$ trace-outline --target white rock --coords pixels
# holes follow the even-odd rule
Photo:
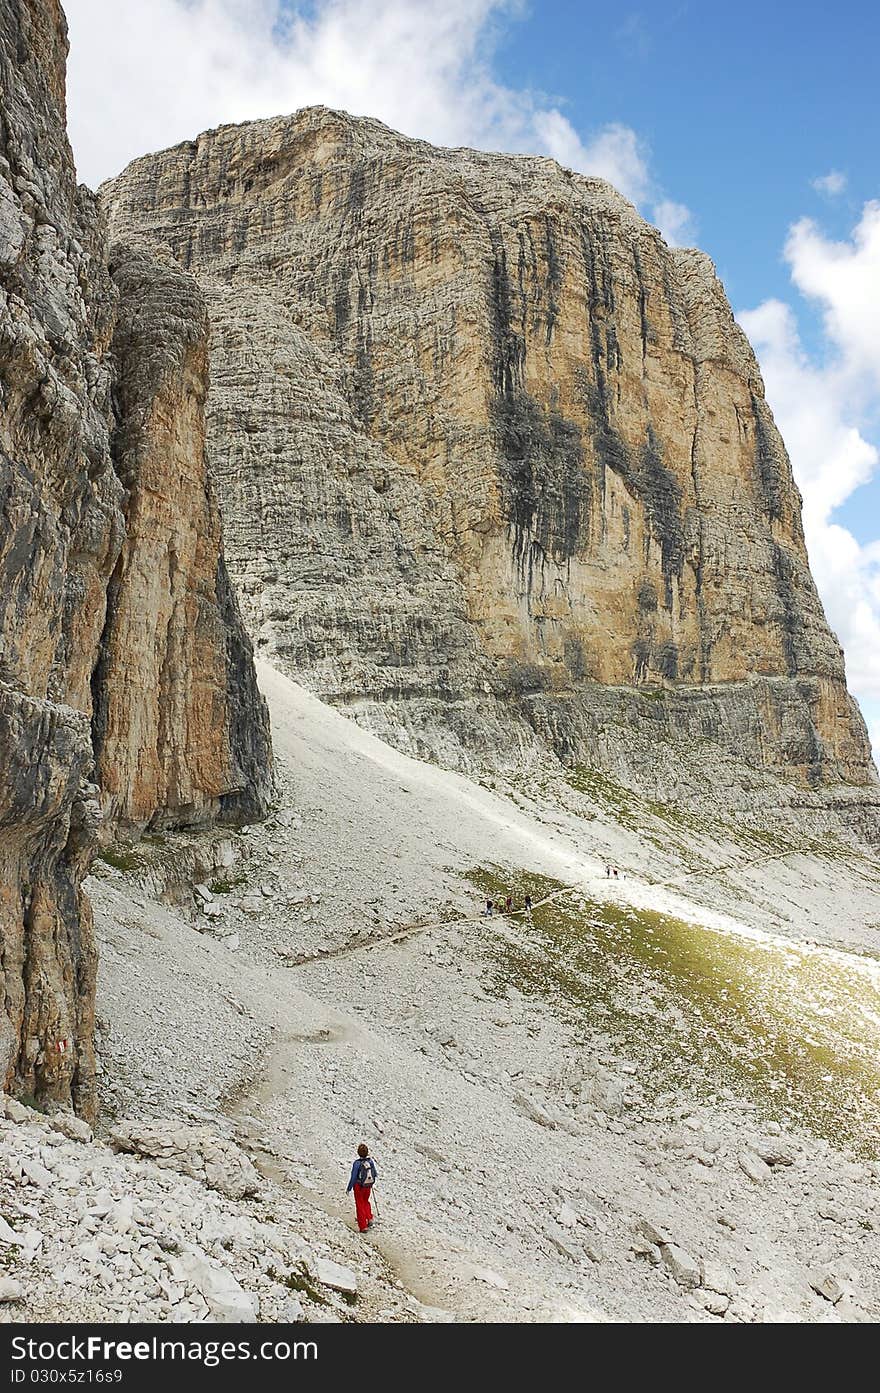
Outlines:
[[[742,1171],[755,1183],[762,1183],[771,1177],[772,1171],[764,1160],[752,1152],[744,1151],[738,1154],[738,1163]]]
[[[509,1284],[506,1279],[495,1272],[491,1268],[474,1268],[473,1277],[494,1288],[501,1290],[509,1290]]]
[[[683,1249],[674,1243],[666,1243],[661,1246],[661,1258],[675,1280],[680,1286],[690,1289],[698,1287],[700,1283],[700,1264]]]
[[[7,1097],[4,1101],[4,1108],[7,1119],[18,1124],[36,1120],[37,1115],[33,1110],[26,1107],[11,1097]]]
[[[703,1260],[701,1264],[701,1283],[703,1287],[713,1292],[731,1297],[737,1294],[738,1288],[735,1277],[730,1271],[719,1264],[710,1260]]]
[[[570,1205],[564,1204],[560,1209],[557,1215],[557,1222],[562,1226],[566,1228],[573,1228],[578,1221],[578,1214]]]
[[[114,1228],[120,1234],[127,1234],[132,1227],[134,1203],[131,1196],[126,1196],[114,1203],[108,1217]]]
[[[254,1323],[259,1313],[259,1307],[256,1298],[244,1290],[232,1274],[226,1269],[212,1266],[206,1255],[198,1250],[191,1250],[180,1259],[188,1281],[192,1283],[201,1294],[213,1318],[220,1323]]]
[[[52,1173],[38,1162],[24,1157],[19,1163],[22,1171],[29,1181],[40,1189],[44,1189],[52,1186],[54,1179]]]
[[[839,1279],[829,1270],[814,1270],[808,1271],[808,1280],[812,1289],[831,1303],[839,1302],[846,1292]]]
[[[23,1298],[23,1289],[20,1283],[15,1279],[5,1276],[0,1276],[0,1303],[9,1303],[18,1301]]]
[[[1,1215],[0,1218],[0,1244],[7,1244],[20,1245],[23,1241],[21,1236],[15,1231],[11,1227]]]
[[[555,1249],[564,1257],[570,1261],[576,1263],[580,1261],[580,1254],[574,1250],[571,1246],[551,1231],[547,1231],[547,1237]]]
[[[721,1316],[725,1314],[730,1304],[730,1297],[712,1290],[696,1292],[696,1298],[703,1307],[712,1314]]]
[[[558,1123],[537,1102],[522,1093],[515,1093],[514,1101],[528,1118],[540,1125],[552,1129],[556,1129]]]
[[[673,1235],[665,1228],[655,1224],[649,1218],[641,1217],[636,1224],[636,1232],[651,1244],[658,1246],[673,1244],[674,1240]]]
[[[351,1270],[323,1257],[316,1257],[313,1261],[312,1265],[316,1279],[323,1285],[335,1290],[351,1295],[356,1295],[358,1288],[357,1277]]]
[[[860,1307],[849,1297],[849,1296],[845,1295],[836,1303],[834,1310],[837,1316],[843,1323],[873,1323],[873,1317]]]
[[[793,1164],[796,1158],[796,1152],[793,1145],[777,1137],[769,1137],[753,1143],[752,1150],[769,1166],[789,1166]]]

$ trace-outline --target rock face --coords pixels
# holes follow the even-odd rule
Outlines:
[[[195,282],[167,254],[159,261],[147,248],[111,247],[110,267],[120,298],[112,345],[117,422],[113,440],[113,464],[126,489],[126,537],[109,583],[107,620],[94,679],[94,742],[105,809],[114,819],[139,826],[201,822],[213,815],[244,818],[259,815],[267,794],[270,751],[262,700],[257,689],[250,644],[243,631],[220,546],[220,517],[206,469],[204,408],[208,384],[207,308]]]
[[[266,719],[222,560],[218,515],[207,484],[201,419],[206,388],[205,310],[190,278],[141,251],[120,252],[110,276],[105,229],[89,191],[78,187],[65,129],[66,27],[56,0],[16,0],[0,14],[0,702],[0,1084],[38,1098],[75,1104],[87,1116],[96,1109],[93,1014],[96,961],[90,909],[79,885],[94,851],[103,806],[112,823],[195,822],[211,814],[257,816],[264,805],[270,776]]]
[[[607,183],[573,174],[549,160],[437,149],[366,121],[317,107],[288,118],[226,127],[134,163],[101,193],[116,235],[142,234],[169,247],[207,295],[212,327],[209,445],[224,512],[230,566],[253,634],[292,674],[400,744],[450,763],[513,762],[538,741],[569,764],[590,760],[650,787],[653,760],[634,766],[628,753],[633,730],[686,746],[709,739],[741,759],[802,786],[877,785],[863,721],[846,688],[841,649],[828,627],[808,568],[796,488],[753,355],[705,255],[670,248]]]

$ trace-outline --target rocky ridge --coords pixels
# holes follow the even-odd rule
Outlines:
[[[611,187],[540,159],[436,148],[342,113],[314,107],[285,118],[226,127],[135,162],[100,192],[113,230],[164,244],[195,275],[208,300],[212,326],[209,443],[226,523],[230,564],[256,644],[297,678],[402,748],[453,767],[514,767],[549,750],[567,766],[591,763],[648,796],[704,798],[703,746],[731,755],[726,798],[748,804],[749,768],[779,777],[774,803],[789,805],[792,785],[818,792],[843,788],[843,816],[876,836],[878,785],[861,716],[846,689],[841,650],[828,628],[809,570],[792,470],[767,404],[756,360],[704,254],[670,248]],[[675,748],[668,765],[654,756],[664,744]]]

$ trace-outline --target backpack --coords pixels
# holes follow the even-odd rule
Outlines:
[[[369,1158],[365,1158],[360,1163],[358,1171],[357,1183],[364,1187],[370,1188],[375,1182],[375,1173],[372,1162]]]

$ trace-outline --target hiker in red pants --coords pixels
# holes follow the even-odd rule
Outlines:
[[[368,1147],[362,1142],[357,1149],[357,1156],[352,1166],[347,1192],[354,1191],[357,1224],[360,1231],[365,1232],[374,1222],[370,1200],[371,1189],[377,1177],[377,1169],[374,1161],[369,1155]]]

